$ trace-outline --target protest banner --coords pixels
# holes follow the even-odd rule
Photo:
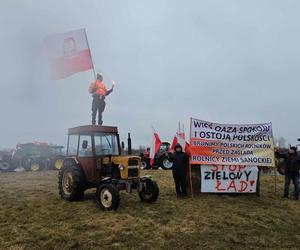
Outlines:
[[[190,142],[191,164],[222,165],[235,165],[258,166],[274,166],[275,162],[274,155],[274,146],[272,128],[272,123],[237,125],[221,124],[204,121],[191,118]]]
[[[258,186],[258,180],[259,172],[258,167],[250,166],[241,166],[233,165],[229,166],[213,165],[201,165],[201,192],[204,193],[256,193]]]

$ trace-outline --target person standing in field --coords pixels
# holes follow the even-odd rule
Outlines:
[[[173,177],[175,184],[176,193],[179,198],[188,196],[187,195],[187,189],[186,172],[188,165],[189,156],[185,153],[184,153],[181,145],[177,144],[174,148],[174,153],[170,156],[169,160],[174,163],[173,164],[172,170],[173,174]]]
[[[291,179],[293,183],[295,188],[294,196],[296,200],[299,200],[299,178],[300,162],[300,158],[297,153],[297,147],[290,147],[288,154],[285,154],[279,153],[276,149],[275,154],[277,158],[283,158],[286,167],[285,170],[285,174],[284,193],[283,198],[288,198],[289,196],[289,188]]]
[[[103,77],[101,74],[97,74],[97,78],[96,81],[91,83],[89,87],[89,92],[92,96],[93,97],[92,106],[92,124],[95,125],[96,123],[96,117],[98,112],[98,125],[102,125],[103,124],[102,115],[106,105],[105,101],[105,97],[109,95],[109,94],[113,92],[114,85],[114,81],[111,90],[107,90],[105,85],[103,81]]]

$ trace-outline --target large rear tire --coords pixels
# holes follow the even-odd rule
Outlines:
[[[279,162],[277,166],[277,170],[280,175],[285,175],[286,169],[286,167],[285,162]]]
[[[171,170],[173,166],[173,163],[169,160],[168,156],[165,156],[161,158],[160,161],[160,165],[163,169],[167,170]]]
[[[83,198],[84,194],[84,184],[85,184],[84,180],[84,176],[82,171],[79,166],[73,165],[69,166],[64,166],[59,172],[58,177],[59,193],[62,199],[68,200],[69,201],[73,201],[80,200]]]
[[[37,162],[32,162],[30,166],[30,170],[34,172],[40,171],[41,169],[41,164]]]
[[[120,201],[120,197],[118,189],[113,185],[111,184],[106,183],[101,185],[97,188],[96,196],[96,200],[98,205],[101,209],[105,211],[116,210],[119,206]]]
[[[56,170],[60,170],[63,166],[63,160],[64,159],[61,158],[57,159],[54,161],[54,165],[53,168]]]
[[[141,169],[150,169],[151,168],[150,163],[150,159],[144,158],[142,158],[141,161],[142,166]]]
[[[0,164],[0,171],[3,172],[7,172],[11,170],[11,164],[9,162],[5,161],[2,161],[1,159]]]
[[[144,202],[151,203],[155,202],[158,198],[159,194],[159,188],[156,182],[150,179],[147,179],[143,185],[142,190],[138,192],[140,200]]]

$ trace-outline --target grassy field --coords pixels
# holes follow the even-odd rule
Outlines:
[[[159,200],[154,204],[145,204],[140,202],[136,194],[122,193],[120,209],[116,212],[104,212],[99,210],[94,201],[93,190],[88,191],[83,201],[70,203],[59,199],[57,188],[57,171],[41,172],[5,173],[0,174],[0,249],[264,249],[268,248],[277,249],[300,249],[300,205],[299,201],[281,199],[282,178],[279,179],[279,192],[275,195],[273,178],[269,176],[263,176],[261,182],[261,196],[241,196],[237,197],[214,195],[202,195],[192,199],[176,199],[170,171],[157,171],[145,171],[145,174],[151,174],[158,182],[161,192]]]

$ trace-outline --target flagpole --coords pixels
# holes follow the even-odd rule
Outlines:
[[[84,31],[86,40],[90,53],[92,63],[93,71],[95,79],[96,81],[96,74],[95,70],[94,63],[91,51],[88,40],[86,30],[85,28]]]

